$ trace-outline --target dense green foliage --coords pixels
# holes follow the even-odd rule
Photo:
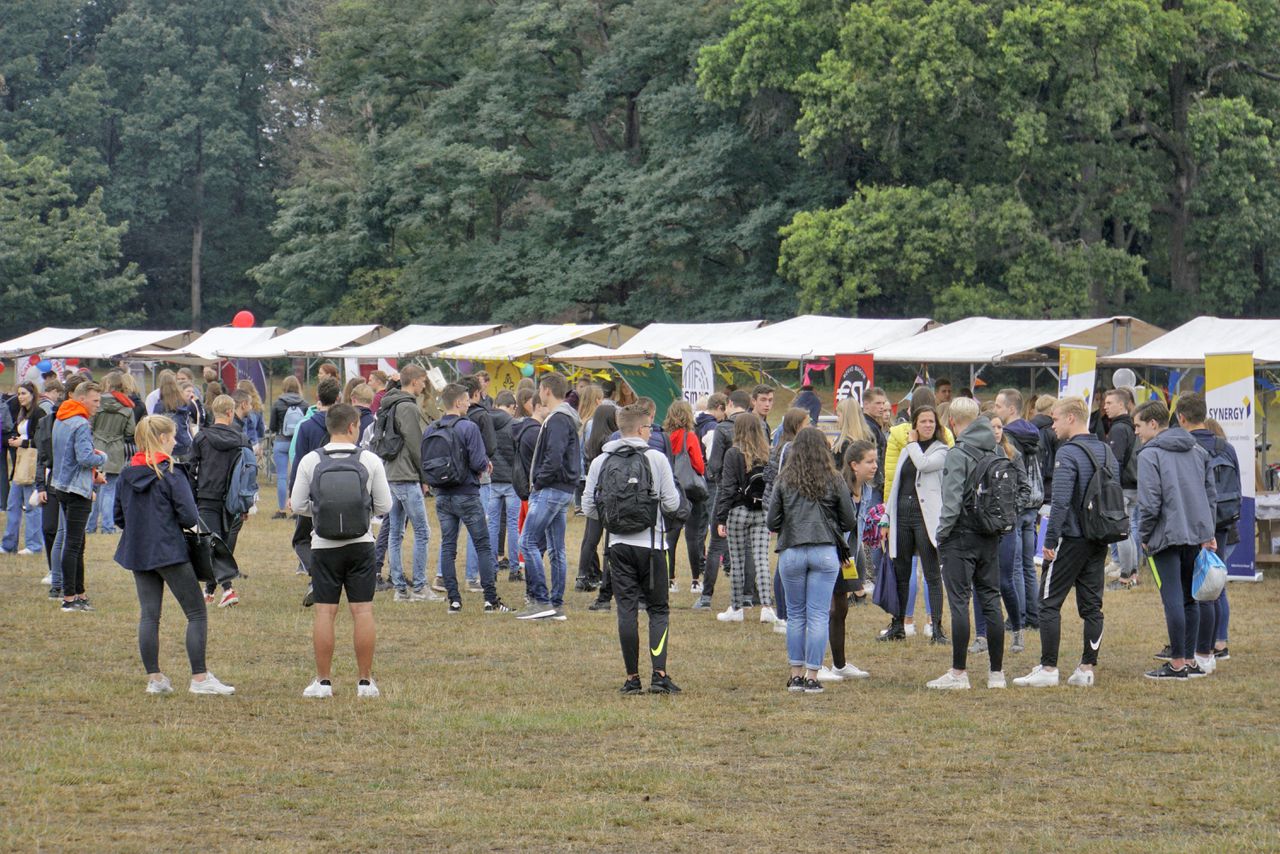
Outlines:
[[[1271,246],[1279,236],[1280,0],[694,0],[218,0],[21,0],[7,5],[0,33],[0,143],[6,144],[5,203],[21,194],[16,180],[48,183],[46,209],[82,222],[81,238],[97,248],[78,275],[57,275],[29,258],[58,257],[68,238],[52,226],[29,230],[6,264],[4,330],[32,325],[21,317],[55,305],[165,325],[216,325],[244,306],[275,322],[613,320],[627,322],[786,316],[799,310],[950,318],[975,313],[1036,317],[1125,312],[1168,324],[1198,313],[1276,312]],[[109,280],[112,295],[82,302]]]

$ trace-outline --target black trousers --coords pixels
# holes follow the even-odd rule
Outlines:
[[[728,551],[727,538],[718,536],[717,526],[715,522],[715,498],[716,486],[714,482],[708,481],[708,485],[713,497],[708,499],[707,506],[709,537],[709,543],[707,548],[703,573],[703,596],[709,599],[713,596],[722,561],[727,574],[730,563]]]
[[[900,621],[905,620],[905,611],[909,596],[909,588],[912,572],[912,559],[918,554],[926,580],[930,612],[934,620],[940,622],[942,617],[942,586],[937,550],[931,541],[918,503],[908,497],[898,502],[898,517],[896,521],[896,557],[894,563],[899,606],[896,618]]]
[[[976,595],[988,627],[990,669],[993,673],[1003,669],[1004,631],[1000,600],[1000,581],[998,557],[998,537],[970,532],[954,532],[939,548],[942,580],[947,593],[952,622],[953,669],[965,671],[967,651],[971,634],[969,608],[971,595]]]
[[[603,533],[602,523],[598,519],[587,516],[585,520],[585,528],[580,548],[577,575],[577,581],[595,583],[601,581],[600,544]]]
[[[85,540],[87,523],[92,507],[92,499],[68,492],[62,492],[59,497],[66,517],[66,533],[62,557],[63,589],[63,597],[83,594],[85,590],[84,565]]]
[[[42,513],[41,520],[46,562],[52,573],[52,565],[53,547],[56,540],[60,510],[59,494],[54,490],[46,486],[45,492],[46,500],[42,507]]]
[[[313,521],[311,517],[299,515],[295,517],[295,530],[292,540],[294,551],[309,576],[312,571],[312,556],[311,535],[313,531]]]
[[[695,580],[702,576],[705,561],[704,550],[708,501],[690,502],[690,512],[682,528],[676,526],[667,532],[667,555],[670,579],[674,580],[676,576],[677,549],[683,529],[685,536],[687,553],[691,570],[691,577]]]
[[[1096,665],[1104,626],[1102,604],[1107,546],[1081,538],[1063,538],[1053,561],[1042,574],[1039,595],[1039,610],[1041,645],[1041,666],[1057,668],[1060,643],[1061,609],[1069,592],[1075,589],[1077,610],[1084,623],[1082,664]]]
[[[214,499],[201,499],[197,501],[198,512],[202,522],[210,531],[222,538],[230,550],[234,553],[238,536],[243,524],[243,517],[239,515],[229,519],[222,502]],[[217,582],[206,583],[206,591],[211,593],[219,582],[225,590],[233,587],[231,579],[218,579]]]
[[[639,653],[638,604],[641,598],[645,601],[649,624],[649,640],[652,671],[665,671],[668,650],[669,630],[668,578],[665,552],[660,548],[652,549],[617,543],[607,548],[612,580],[617,600],[617,617],[620,643],[627,675],[637,674]]]

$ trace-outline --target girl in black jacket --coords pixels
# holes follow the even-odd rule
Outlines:
[[[575,588],[579,590],[591,590],[599,588],[597,599],[589,606],[589,610],[610,610],[612,587],[604,577],[600,556],[600,543],[603,533],[602,524],[598,518],[586,517],[585,529],[580,548],[578,569]],[[596,407],[593,415],[584,452],[584,471],[589,470],[591,463],[602,451],[603,446],[617,429],[617,407],[610,405]]]
[[[164,694],[173,692],[172,684],[159,668],[159,624],[164,586],[168,586],[187,617],[186,647],[192,673],[189,690],[193,694],[233,695],[235,689],[220,682],[206,667],[207,611],[200,586],[190,561],[183,530],[197,526],[199,516],[188,478],[175,469],[171,458],[176,442],[176,425],[166,416],[149,416],[136,426],[135,438],[139,451],[121,473],[114,514],[122,535],[115,554],[116,563],[133,572],[140,605],[139,649],[148,677],[147,693]]]
[[[791,672],[787,685],[788,691],[823,692],[817,677],[828,641],[830,603],[841,564],[838,547],[844,531],[857,531],[858,522],[849,491],[842,477],[837,473],[826,438],[818,428],[806,427],[797,434],[771,497],[768,515],[768,529],[778,532],[779,571],[788,600],[787,645]]]

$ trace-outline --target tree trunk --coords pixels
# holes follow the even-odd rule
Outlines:
[[[1096,194],[1097,164],[1091,160],[1082,167],[1079,191],[1083,196],[1083,211],[1078,230],[1081,241],[1092,251],[1096,251],[1103,240],[1103,232],[1104,224],[1101,212],[1093,200]],[[1094,278],[1090,280],[1088,289],[1090,305],[1094,316],[1104,316],[1106,306],[1105,283]]]
[[[1171,290],[1174,294],[1191,295],[1198,293],[1198,278],[1187,246],[1192,222],[1190,200],[1196,181],[1195,166],[1188,148],[1187,132],[1189,99],[1186,65],[1179,61],[1170,68],[1169,83],[1170,111],[1174,142],[1177,149],[1172,158],[1174,172],[1170,190],[1170,209],[1169,248]]]
[[[196,163],[193,190],[193,216],[190,284],[191,298],[191,328],[196,332],[202,331],[202,271],[201,267],[203,238],[203,214],[204,186],[202,144],[202,131],[198,129],[196,140]]]

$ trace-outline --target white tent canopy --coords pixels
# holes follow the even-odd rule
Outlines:
[[[926,318],[897,319],[847,318],[813,315],[805,315],[769,325],[735,337],[716,347],[705,347],[715,355],[776,360],[790,360],[834,356],[841,353],[860,353],[917,335],[932,322]]]
[[[171,350],[181,347],[197,336],[194,332],[183,330],[155,331],[134,330],[116,330],[76,341],[47,350],[44,355],[51,358],[110,359],[119,356],[131,355],[139,351],[161,348]]]
[[[304,326],[263,342],[223,347],[215,352],[221,358],[253,359],[263,359],[316,356],[349,345],[368,343],[385,335],[390,330],[380,325],[358,325],[354,326]]]
[[[223,349],[259,345],[273,338],[280,328],[271,326],[265,327],[241,328],[225,326],[211,329],[187,345],[171,351],[156,350],[158,351],[142,350],[136,354],[139,358],[162,360],[180,363],[205,364],[218,361],[218,352]]]
[[[410,325],[368,344],[330,351],[323,354],[328,357],[365,359],[400,358],[431,354],[443,346],[454,343],[466,343],[482,337],[501,327],[497,324],[459,326]]]
[[[510,361],[543,354],[549,355],[564,349],[571,342],[585,340],[604,345],[617,324],[537,324],[438,351],[435,356],[445,359],[479,361]]]
[[[1206,354],[1232,352],[1252,352],[1256,363],[1280,364],[1280,319],[1242,319],[1201,316],[1136,349],[1101,359],[1105,363],[1116,364],[1172,366],[1185,365],[1202,365]]]
[[[590,343],[581,345],[556,354],[557,361],[585,364],[604,364],[611,361],[630,361],[643,360],[655,355],[669,359],[681,359],[683,349],[695,348],[717,352],[716,348],[730,346],[733,341],[757,329],[762,321],[753,320],[727,323],[701,323],[689,324],[653,323],[638,332],[624,343],[613,349]]]
[[[1135,318],[1117,317],[1074,320],[1008,320],[979,317],[967,318],[873,349],[874,357],[877,362],[982,364],[991,363],[1043,363],[1052,358],[1042,351],[1057,348],[1064,344],[1096,346],[1100,357],[1151,341],[1162,334],[1162,330]]]
[[[47,349],[72,342],[100,332],[98,328],[72,329],[46,327],[34,332],[0,343],[0,358],[12,358],[44,353]]]

